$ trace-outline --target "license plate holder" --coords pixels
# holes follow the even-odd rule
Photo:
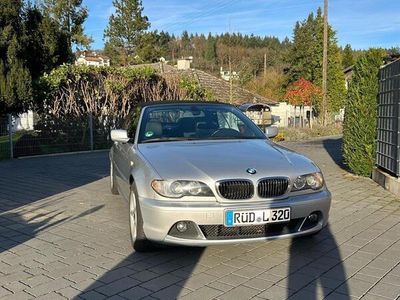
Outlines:
[[[225,210],[224,217],[224,225],[227,227],[245,226],[256,225],[262,225],[266,224],[273,223],[289,222],[291,217],[291,211],[290,207],[285,207],[283,208],[277,208],[255,209],[244,209],[240,210],[230,209]]]

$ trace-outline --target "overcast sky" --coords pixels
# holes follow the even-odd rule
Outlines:
[[[178,34],[185,30],[195,32],[208,34],[208,32],[219,33],[228,31],[260,35],[276,36],[282,39],[287,36],[291,39],[293,27],[296,21],[305,19],[310,12],[323,5],[323,0],[185,0],[143,0],[144,12],[150,20],[152,30],[156,29]],[[338,41],[341,46],[350,43],[355,49],[363,49],[371,47],[385,47],[400,46],[400,0],[329,0],[329,21],[337,32]],[[98,49],[103,47],[103,33],[109,17],[113,12],[112,0],[83,0],[84,4],[89,8],[89,17],[85,24],[86,32],[94,38],[93,48]]]

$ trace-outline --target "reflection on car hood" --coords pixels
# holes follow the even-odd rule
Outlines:
[[[265,140],[257,139],[259,140],[228,140],[206,141],[166,142],[147,144],[139,144],[139,150],[146,159],[163,179],[214,180],[241,178],[255,179],[270,176],[287,176],[292,177],[317,171],[317,167],[308,159],[303,156]],[[251,175],[245,171],[250,168],[255,168],[258,173]]]

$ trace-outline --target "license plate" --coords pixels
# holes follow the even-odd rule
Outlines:
[[[254,210],[225,210],[225,226],[229,227],[238,226],[253,225],[257,225],[271,223],[285,222],[290,221],[290,208],[289,207],[285,208],[270,209]]]

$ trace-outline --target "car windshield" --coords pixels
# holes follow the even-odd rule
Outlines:
[[[215,104],[172,104],[170,105],[157,105],[147,107],[144,111],[140,128],[138,142],[143,143],[171,141],[226,139],[267,139],[262,131],[249,119],[239,110],[232,106]]]

